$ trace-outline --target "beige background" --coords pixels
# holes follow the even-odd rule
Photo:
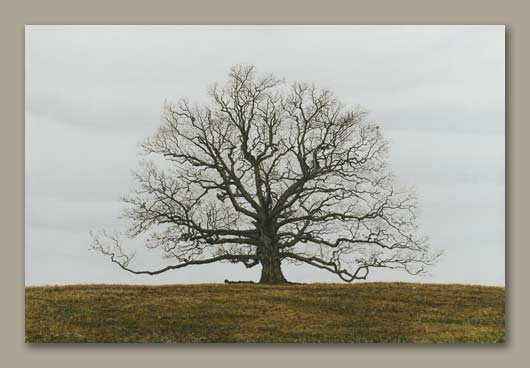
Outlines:
[[[414,1],[410,0],[350,2],[334,0],[322,1],[237,0],[184,2],[180,1],[83,1],[34,0],[30,1],[3,1],[0,5],[0,45],[2,49],[0,61],[0,96],[2,117],[0,127],[0,209],[1,251],[0,276],[1,284],[0,343],[2,366],[77,367],[112,366],[144,367],[171,366],[259,367],[272,364],[308,367],[313,366],[417,366],[440,367],[469,365],[481,367],[521,366],[527,353],[529,294],[526,282],[530,277],[526,264],[529,258],[529,249],[524,242],[525,211],[528,199],[529,178],[524,150],[530,150],[526,140],[529,128],[524,118],[528,97],[525,93],[529,80],[529,7],[524,6],[525,1]],[[428,346],[380,345],[306,346],[164,345],[50,345],[32,346],[24,344],[24,143],[24,24],[214,24],[507,24],[507,30],[507,152],[506,156],[507,184],[506,246],[507,278],[507,344],[496,346],[468,346],[460,345]]]

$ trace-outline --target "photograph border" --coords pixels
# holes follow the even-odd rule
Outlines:
[[[523,212],[529,196],[524,190],[530,183],[525,163],[524,140],[529,128],[524,119],[525,83],[530,73],[523,67],[529,63],[528,39],[530,32],[525,16],[530,8],[520,1],[454,1],[434,2],[413,0],[395,1],[376,0],[364,3],[338,1],[254,1],[232,0],[225,1],[203,0],[186,3],[182,1],[105,1],[99,0],[80,2],[62,0],[32,1],[6,1],[1,5],[2,85],[2,100],[7,112],[1,125],[0,160],[3,169],[1,199],[3,203],[0,220],[3,231],[4,264],[0,268],[2,275],[3,304],[1,341],[3,360],[7,366],[76,367],[123,365],[130,367],[143,367],[149,365],[210,366],[221,367],[287,365],[310,367],[326,365],[399,366],[439,366],[473,364],[483,367],[518,366],[527,354],[525,350],[529,317],[523,313],[528,309],[530,297],[522,280],[530,278],[530,271],[522,263],[528,258],[529,248],[515,245],[524,243],[522,229],[526,222]],[[38,345],[24,344],[24,25],[31,24],[506,24],[506,133],[505,142],[506,200],[505,205],[506,343],[494,345],[450,344],[434,345],[362,345],[354,344],[332,345],[326,344],[286,345],[224,345],[52,344]]]

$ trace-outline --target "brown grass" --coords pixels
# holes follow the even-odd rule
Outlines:
[[[404,343],[457,342],[496,343],[505,341],[504,322],[504,288],[475,286],[398,283],[363,283],[350,285],[338,284],[317,284],[274,286],[239,284],[235,285],[206,284],[159,286],[107,285],[85,285],[46,287],[26,287],[26,342],[110,342],[189,343],[201,342],[304,343]]]

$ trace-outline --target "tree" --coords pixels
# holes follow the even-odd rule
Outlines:
[[[93,248],[106,255],[123,269],[132,273],[153,275],[188,266],[220,262],[243,263],[247,268],[262,265],[260,284],[287,283],[281,268],[282,261],[309,265],[332,272],[345,281],[365,279],[372,268],[400,269],[412,274],[424,273],[426,266],[433,264],[438,254],[431,251],[427,239],[416,235],[415,213],[416,201],[413,192],[394,189],[393,178],[386,168],[387,145],[378,126],[364,122],[366,113],[359,109],[348,109],[337,100],[331,92],[303,83],[289,85],[271,75],[257,76],[253,66],[236,66],[231,69],[228,82],[223,86],[214,85],[210,90],[211,104],[205,106],[193,105],[184,99],[164,107],[163,122],[157,132],[142,144],[143,153],[158,159],[144,162],[136,175],[140,188],[122,200],[128,205],[123,214],[132,223],[125,235],[131,239],[145,233],[149,234],[146,247],[159,249],[177,263],[157,270],[138,271],[130,267],[132,256],[124,251],[121,236],[103,232],[93,236]]]

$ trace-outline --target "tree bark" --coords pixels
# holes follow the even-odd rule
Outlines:
[[[283,284],[288,283],[283,274],[281,268],[281,261],[279,257],[270,256],[262,258],[260,262],[262,266],[262,270],[261,277],[259,283],[262,284]]]

